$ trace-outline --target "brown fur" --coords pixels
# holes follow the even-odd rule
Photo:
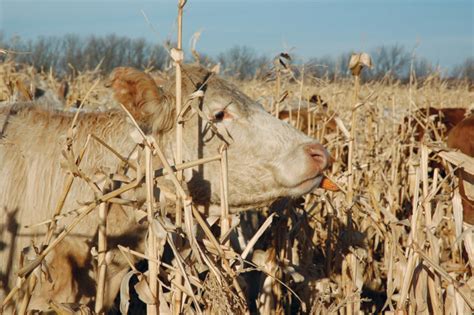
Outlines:
[[[63,102],[65,102],[67,98],[67,96],[69,92],[69,83],[65,80],[61,82],[61,83],[57,90],[58,99]]]
[[[313,126],[325,126],[324,134],[334,133],[337,129],[337,125],[334,119],[329,117],[326,113],[322,114],[317,112],[310,112],[306,109],[301,109],[298,121],[298,111],[296,110],[291,113],[287,110],[280,111],[279,115],[279,119],[283,120],[288,121],[293,125],[301,130],[307,132],[309,125],[310,120],[312,125]]]
[[[458,149],[463,153],[472,157],[474,157],[474,115],[472,115],[463,120],[451,130],[448,136],[447,143],[449,147]],[[459,180],[459,191],[461,196],[463,208],[463,218],[466,223],[474,224],[474,200],[470,199],[466,194],[465,187],[466,184],[470,185],[474,185],[474,175],[468,173],[461,169],[457,173]]]
[[[432,121],[437,131],[441,138],[441,140],[445,139],[449,132],[453,128],[464,119],[467,112],[467,108],[440,108],[430,107],[427,109],[419,109],[414,115],[420,120],[412,119],[412,128],[414,128],[414,135],[415,141],[420,142],[423,138],[426,131],[424,127],[427,117],[435,117]],[[406,117],[404,121],[406,125],[408,122],[408,117]],[[434,136],[430,134],[430,138],[436,140]]]
[[[29,90],[25,85],[20,79],[17,79],[15,82],[16,89],[19,95],[19,100],[22,101],[31,101],[33,100],[33,96]]]
[[[150,75],[133,68],[125,67],[120,67],[115,69],[110,76],[110,85],[114,92],[114,97],[118,102],[122,104],[127,108],[137,121],[147,123],[140,127],[151,127],[155,133],[168,131],[173,126],[173,121],[169,119],[165,121],[164,117],[174,117],[171,115],[172,109],[170,103],[169,96],[160,88],[156,85],[155,81]],[[159,111],[155,110],[158,108],[162,109]]]
[[[320,95],[314,93],[309,100],[309,103],[314,104],[320,111],[310,111],[306,108],[301,108],[299,112],[299,120],[298,117],[298,110],[296,109],[291,111],[287,110],[283,110],[279,112],[278,118],[282,120],[287,121],[304,132],[307,132],[309,125],[314,126],[323,126],[324,129],[323,134],[327,134],[335,132],[337,129],[337,125],[334,119],[330,117],[335,113],[328,111],[328,103],[323,100]]]

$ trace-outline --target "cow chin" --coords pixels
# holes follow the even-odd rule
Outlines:
[[[318,176],[308,179],[302,182],[296,186],[290,189],[289,195],[292,197],[299,197],[305,194],[309,193],[320,186],[322,181],[323,177],[322,175],[318,175]]]

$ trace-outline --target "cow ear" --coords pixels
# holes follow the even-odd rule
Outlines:
[[[148,74],[131,67],[120,67],[115,69],[111,74],[107,86],[112,87],[114,99],[125,106],[143,130],[147,133],[161,133],[167,131],[173,127],[174,119],[174,109],[173,98],[162,89],[157,86],[154,79]]]

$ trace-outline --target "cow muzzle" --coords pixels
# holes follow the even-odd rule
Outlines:
[[[312,142],[304,146],[304,150],[310,159],[311,163],[314,168],[315,173],[320,173],[330,167],[331,158],[327,150],[320,143],[316,142]]]

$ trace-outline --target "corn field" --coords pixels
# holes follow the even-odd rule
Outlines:
[[[346,314],[376,313],[393,314],[472,314],[474,307],[474,234],[472,226],[462,221],[462,209],[455,170],[462,164],[466,171],[474,170],[474,160],[447,148],[442,127],[421,111],[429,107],[470,109],[474,104],[473,83],[445,81],[435,73],[419,82],[414,72],[408,84],[384,81],[361,83],[356,70],[353,78],[331,82],[305,75],[304,66],[289,66],[287,54],[278,55],[272,71],[265,78],[243,81],[234,79],[234,84],[276,116],[283,110],[289,111],[289,123],[322,143],[333,156],[332,168],[325,175],[339,188],[330,192],[319,189],[298,199],[284,199],[268,207],[232,214],[226,203],[228,166],[225,145],[213,158],[170,165],[155,139],[145,134],[136,123],[137,140],[146,165],[118,156],[129,167],[136,170],[136,177],[116,190],[106,184],[96,191],[96,199],[73,213],[63,213],[61,203],[56,207],[54,217],[38,224],[48,225],[47,246],[31,260],[25,260],[18,274],[18,284],[1,303],[6,313],[14,303],[22,314],[26,314],[31,293],[36,285],[36,270],[48,253],[74,229],[75,223],[56,232],[56,222],[64,216],[72,216],[77,223],[89,214],[100,217],[96,258],[97,294],[93,305],[50,304],[51,309],[58,314],[105,314],[103,303],[107,263],[106,203],[121,202],[120,194],[144,182],[147,189],[147,202],[136,215],[147,227],[147,251],[139,252],[119,244],[120,253],[130,262],[130,271],[124,279],[113,313],[134,314]],[[0,66],[0,101],[7,105],[16,101],[33,101],[60,111],[102,110],[122,107],[112,97],[107,78],[97,69],[60,78],[51,70],[40,72],[7,58]],[[183,184],[187,168],[217,160],[221,171],[221,217],[205,218],[193,204]],[[177,191],[167,193],[166,198],[176,210],[174,215],[159,215],[163,200],[154,200],[153,186],[157,176],[170,176]],[[65,149],[65,169],[69,174],[69,180],[89,180],[95,176],[80,172],[80,161],[87,152],[85,147],[80,153]],[[180,37],[178,47],[170,52],[176,67],[177,113],[193,95],[181,95],[180,74],[183,58]],[[426,135],[419,141],[415,139],[415,121],[423,123]],[[157,81],[165,79],[162,72],[146,69]],[[63,132],[73,143],[76,125]],[[161,161],[160,170],[150,162],[157,155]],[[91,136],[89,141],[108,146],[103,140]],[[310,102],[312,95],[319,95],[319,102]],[[110,155],[117,155],[117,151],[110,146]],[[183,141],[177,127],[177,142]],[[68,186],[60,194],[66,199]],[[178,149],[176,160],[183,160]],[[300,67],[298,77],[293,70]],[[135,285],[128,285],[133,277]]]

